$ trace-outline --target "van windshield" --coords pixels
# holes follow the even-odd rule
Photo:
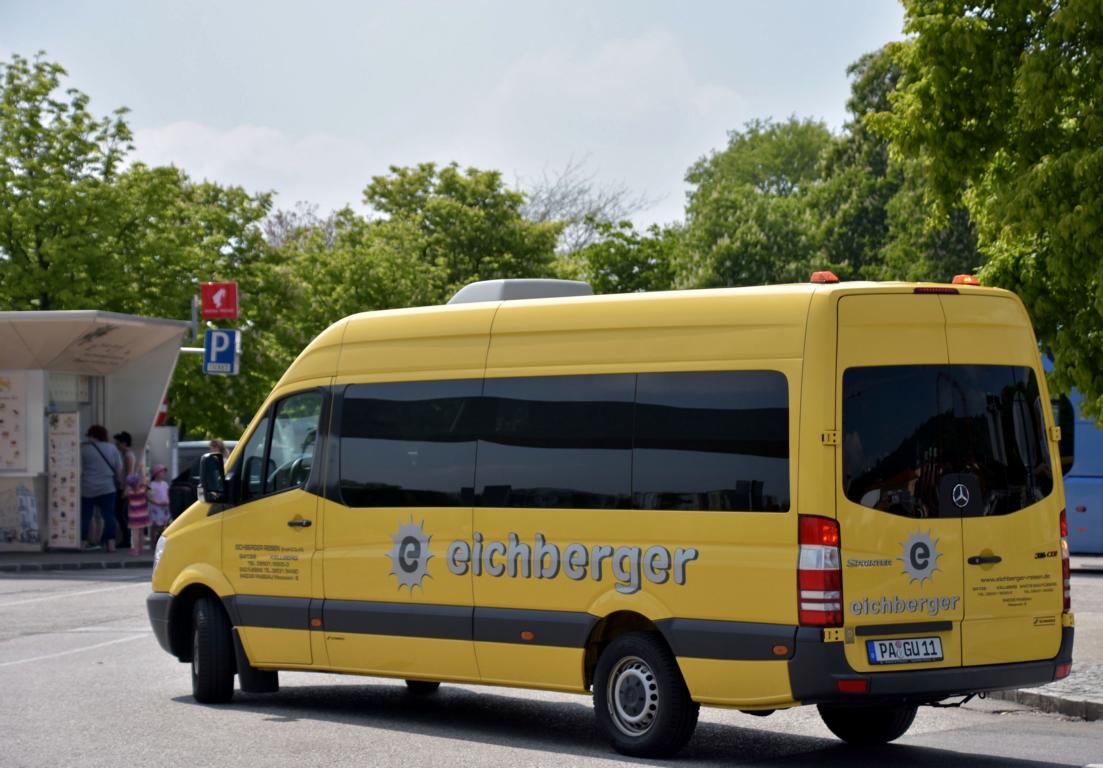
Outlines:
[[[1052,492],[1053,480],[1039,388],[1034,372],[1028,367],[987,365],[913,365],[850,368],[843,376],[843,480],[846,497],[857,504],[908,517],[925,518],[998,515],[1011,513],[1037,502]]]

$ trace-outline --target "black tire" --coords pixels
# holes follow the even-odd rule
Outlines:
[[[599,728],[616,751],[629,756],[646,757],[668,757],[680,750],[691,738],[697,722],[700,707],[691,698],[672,652],[658,636],[650,633],[634,632],[618,636],[602,653],[596,666],[593,689],[594,708]]]
[[[193,696],[198,703],[215,704],[230,702],[234,691],[235,661],[230,622],[223,608],[215,597],[207,596],[197,599],[193,609],[192,660],[191,664]]]
[[[888,743],[900,737],[909,729],[917,713],[917,705],[885,703],[873,706],[836,705],[824,704],[818,705],[820,716],[829,730],[839,738],[851,745],[876,745]]]
[[[412,694],[420,696],[428,695],[437,692],[440,686],[440,682],[419,680],[405,680],[408,690]]]

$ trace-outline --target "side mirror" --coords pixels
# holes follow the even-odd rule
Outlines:
[[[200,459],[200,482],[202,490],[202,500],[208,503],[221,503],[227,500],[224,464],[224,456],[220,453],[207,453]]]

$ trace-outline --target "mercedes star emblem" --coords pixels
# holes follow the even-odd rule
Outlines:
[[[954,486],[952,493],[952,499],[955,505],[959,508],[963,508],[968,505],[970,498],[969,492],[967,488],[964,484],[959,483]]]

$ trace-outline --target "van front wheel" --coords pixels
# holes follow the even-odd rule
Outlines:
[[[910,727],[917,713],[917,705],[895,704],[866,705],[858,706],[820,704],[818,708],[821,717],[828,729],[845,742],[856,745],[876,745],[890,742],[902,736]]]
[[[642,757],[665,757],[674,754],[686,744],[694,732],[700,707],[692,700],[672,653],[661,640],[651,634],[635,632],[623,635],[614,640],[600,656],[595,670],[593,692],[595,712],[599,727],[617,751],[626,755]]]
[[[235,670],[235,660],[229,618],[215,597],[206,596],[198,599],[194,604],[192,627],[192,659],[191,664],[193,695],[197,702],[214,704],[228,702],[232,699]]]

